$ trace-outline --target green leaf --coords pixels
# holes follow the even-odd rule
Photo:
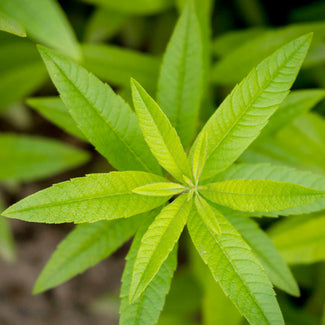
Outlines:
[[[27,34],[36,40],[56,49],[65,54],[77,60],[81,60],[81,53],[76,39],[72,29],[63,11],[55,0],[35,0],[31,1],[13,0],[8,1],[0,1],[0,10],[2,11],[10,17],[18,21],[23,26],[26,28]]]
[[[211,275],[208,269],[204,268],[208,271],[204,275],[204,294],[202,302],[202,316],[204,325],[214,325],[218,324],[237,325],[241,325],[241,316],[236,308],[229,298],[225,294],[220,286],[214,279]]]
[[[251,146],[242,154],[240,158],[240,162],[247,163],[258,163],[256,164],[265,163],[269,163],[273,165],[283,165],[301,168],[303,163],[299,158],[299,160],[293,155],[289,153],[283,148],[282,144],[273,137],[263,137],[263,139],[257,138],[255,143]],[[303,145],[299,141],[302,137],[299,137],[298,144],[299,142],[299,146]],[[287,139],[290,142],[296,142],[291,139]],[[304,138],[303,140],[304,144],[306,142]]]
[[[133,192],[139,194],[149,196],[169,196],[178,194],[184,191],[186,189],[183,185],[176,183],[162,182],[164,183],[158,183],[148,184],[134,189]]]
[[[195,7],[193,1],[188,1],[176,26],[165,53],[162,63],[158,85],[157,102],[166,114],[178,133],[183,144],[186,148],[192,139],[194,134],[199,111],[202,89],[203,69],[202,44],[200,26],[198,19],[195,12]]]
[[[269,164],[240,164],[231,167],[226,171],[215,176],[210,182],[221,182],[227,180],[268,180],[291,183],[319,190],[320,191],[325,191],[325,177],[321,175],[310,173],[312,172],[300,171],[292,167],[278,166],[273,166]],[[266,216],[291,215],[314,212],[325,209],[325,199],[322,199],[306,205],[273,212],[256,213],[250,212],[247,216]]]
[[[237,325],[241,324],[241,315],[235,306],[225,294],[220,286],[213,277],[207,265],[203,261],[195,247],[188,240],[188,249],[190,268],[196,277],[201,286],[203,296],[196,294],[201,303],[201,312],[202,324],[207,325],[223,324],[232,325]]]
[[[269,119],[287,95],[290,88],[296,77],[310,44],[312,35],[308,34],[285,45],[257,66],[232,92],[223,102],[206,124],[202,132],[207,132],[207,160],[201,178],[208,178],[230,166],[244,151],[249,145],[259,134]]]
[[[10,227],[8,221],[4,218],[0,216],[0,257],[4,260],[9,263],[15,262],[16,258],[16,253],[14,241]]]
[[[80,66],[48,49],[43,47],[39,47],[40,52],[45,62],[51,77],[58,90],[65,105],[83,133],[96,148],[116,169],[123,170],[139,170],[160,173],[160,167],[152,155],[144,140],[137,123],[136,116],[122,98],[116,95],[110,87],[99,80]]]
[[[10,263],[15,261],[16,259],[16,253],[14,241],[10,227],[6,219],[0,216],[0,256],[6,261]],[[4,208],[2,200],[0,198],[0,214],[4,209]]]
[[[316,68],[324,64],[325,60],[323,53],[324,53],[325,48],[325,44],[323,43],[315,45],[315,46],[307,57],[304,63],[303,68],[307,69],[316,67]]]
[[[296,90],[289,94],[287,98],[283,101],[278,110],[274,113],[269,122],[263,130],[258,140],[265,136],[274,135],[278,131],[295,120],[299,116],[306,113],[310,110],[319,102],[325,97],[325,90],[321,89],[309,89],[307,90]]]
[[[140,224],[147,215],[142,214],[131,218],[109,221],[100,221],[92,224],[87,223],[79,225],[61,242],[38,278],[33,291],[34,294],[42,292],[59,285],[96,264],[110,255],[131,238]]]
[[[84,42],[101,42],[111,38],[118,32],[127,21],[129,17],[125,14],[121,13],[108,9],[99,7],[100,8],[96,8],[90,17],[86,25],[85,31]]]
[[[173,2],[172,0],[149,0],[151,1],[143,0],[125,0],[121,1],[111,0],[82,0],[92,4],[98,5],[105,8],[111,9],[118,12],[136,15],[146,15],[158,13],[162,11],[167,9],[172,6]]]
[[[275,224],[275,226],[270,230],[270,234],[273,241],[278,250],[279,250],[286,261],[291,264],[309,264],[325,260],[325,253],[324,249],[325,241],[325,216],[324,212],[320,212],[309,215],[303,215],[284,220]]]
[[[325,120],[320,116],[314,113],[308,113],[296,118],[294,122],[278,131],[272,138],[263,138],[252,146],[241,156],[241,160],[245,162],[268,162],[279,165],[286,164],[302,169],[307,169],[322,174],[325,172]]]
[[[224,57],[231,54],[232,50],[233,51],[247,42],[252,40],[261,35],[265,33],[265,28],[257,27],[252,28],[235,30],[224,33],[219,36],[213,41],[212,48],[213,53],[219,57]]]
[[[80,165],[84,163],[89,159],[89,155],[84,151],[51,139],[25,135],[18,135],[4,133],[0,135],[0,181],[7,181],[11,180],[20,181],[25,181],[38,179],[51,176]]]
[[[294,162],[295,165],[301,168],[312,170],[319,173],[324,174],[325,170],[325,143],[324,139],[325,133],[325,121],[320,115],[309,113],[297,118],[292,124],[281,130],[276,134],[275,139],[278,146],[289,155]]]
[[[188,316],[186,319],[184,316],[179,316],[176,314],[162,314],[157,325],[199,325],[200,323],[192,319],[188,320]]]
[[[27,104],[34,109],[44,117],[65,131],[83,140],[87,139],[80,130],[76,123],[71,116],[68,110],[59,97],[36,97],[27,99]]]
[[[221,236],[214,236],[198,214],[193,210],[189,217],[188,224],[190,235],[195,246],[204,261],[208,266],[214,278],[220,285],[225,293],[229,297],[239,310],[244,317],[252,324],[284,324],[281,313],[274,295],[271,284],[266,275],[263,268],[252,252],[250,248],[227,219],[222,216],[219,217],[219,223],[221,230]]]
[[[240,179],[236,180],[229,180],[221,182],[213,183],[206,185],[200,192],[208,199],[218,204],[226,206],[235,210],[252,212],[257,211],[265,212],[276,211],[303,205],[314,202],[325,197],[325,191],[318,190],[291,183],[267,180],[247,180]]]
[[[305,136],[305,137],[309,139],[315,143],[321,146],[325,147],[325,121],[324,117],[314,112],[311,112],[301,116],[294,120],[293,125],[294,126],[300,130]]]
[[[207,134],[204,130],[198,137],[198,139],[195,143],[193,147],[192,164],[192,169],[195,182],[197,184],[204,168],[204,166],[206,161],[207,151]]]
[[[314,32],[313,47],[321,42],[322,44],[325,34],[324,29],[325,25],[324,22],[317,22],[315,23],[305,23],[290,25],[286,27],[279,28],[265,32],[249,41],[244,43],[215,64],[212,70],[212,78],[214,82],[222,84],[228,84],[232,85],[243,79],[248,72],[266,57],[270,55],[279,48],[288,42],[307,33]]]
[[[75,178],[69,181],[56,184],[51,187],[36,193],[22,200],[8,208],[3,214],[5,216],[32,222],[56,223],[71,222],[78,223],[125,218],[148,211],[161,205],[168,200],[168,197],[146,197],[131,193],[134,188],[150,183],[163,181],[164,179],[158,176],[144,172],[130,171],[125,172],[112,172],[105,174],[90,174],[85,177]]]
[[[22,37],[26,37],[26,32],[23,26],[22,26],[15,20],[0,12],[0,30],[3,31]]]
[[[193,274],[192,270],[188,266],[181,265],[173,278],[173,281],[171,289],[167,296],[166,301],[163,312],[160,319],[165,315],[174,315],[180,316],[184,319],[188,319],[191,314],[195,311],[199,310],[201,306],[202,291],[197,280]],[[184,299],[185,296],[188,299]],[[200,260],[201,264],[203,262]]]
[[[160,214],[157,216],[144,235],[141,242],[134,265],[130,289],[129,298],[130,302],[137,300],[155,276],[163,263],[167,258],[177,242],[185,225],[192,205],[192,201],[187,201],[186,195],[182,195],[162,210]]]
[[[212,233],[216,235],[220,235],[221,233],[220,227],[218,221],[219,212],[218,214],[201,196],[197,194],[194,199],[196,208],[198,213],[202,219],[205,224]]]
[[[101,44],[84,44],[82,48],[84,56],[84,63],[85,68],[92,72],[100,78],[114,85],[129,87],[131,77],[137,79],[144,87],[154,91],[155,90],[158,77],[158,73],[161,59],[152,55],[116,46]]]
[[[121,315],[119,325],[153,325],[157,323],[160,314],[165,302],[165,298],[169,290],[171,282],[177,263],[177,244],[160,268],[158,272],[141,295],[140,298],[132,303],[129,303],[129,293],[131,284],[132,274],[137,254],[141,244],[141,239],[146,232],[153,219],[157,215],[157,211],[154,211],[145,221],[138,231],[134,239],[131,247],[127,256],[127,261],[122,278],[121,299],[120,313]]]
[[[162,111],[158,105],[147,93],[138,82],[132,79],[131,82],[133,101],[143,135],[152,152],[162,167],[164,168],[179,181],[183,183],[183,174],[191,179],[190,169],[187,157],[181,143],[176,131],[172,126],[166,115]]]
[[[237,217],[227,217],[232,224],[251,248],[253,252],[259,260],[264,268],[266,273],[273,284],[277,287],[294,296],[299,296],[299,288],[290,270],[271,240],[264,231],[261,230],[257,224],[249,218]]]
[[[175,0],[178,6],[180,11],[183,10],[187,3],[193,1],[198,20],[200,25],[202,53],[202,78],[203,78],[202,82],[203,96],[205,95],[205,88],[207,87],[210,80],[211,49],[210,50],[211,45],[212,25],[212,19],[214,7],[214,0]],[[201,105],[203,109],[205,106],[204,101]],[[202,100],[207,100],[204,96]]]
[[[47,76],[46,70],[33,44],[26,39],[21,39],[5,33],[1,33],[0,38],[0,73],[1,77],[0,82],[0,112],[11,104],[20,100],[27,95],[34,92],[46,80]]]

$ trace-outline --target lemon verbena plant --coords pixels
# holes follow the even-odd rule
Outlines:
[[[87,139],[118,171],[88,175],[58,184],[34,194],[9,207],[2,215],[31,222],[58,223],[71,222],[80,224],[60,245],[38,279],[33,292],[38,293],[54,287],[90,267],[109,255],[135,234],[122,279],[120,316],[120,324],[157,324],[177,263],[177,244],[185,226],[195,248],[224,292],[250,324],[284,324],[283,318],[271,284],[294,295],[298,294],[298,287],[288,267],[267,237],[249,217],[269,216],[273,217],[314,212],[325,208],[325,187],[315,181],[316,175],[289,167],[266,164],[240,164],[238,160],[247,147],[254,141],[287,96],[307,53],[312,38],[311,34],[304,35],[286,44],[261,62],[236,86],[203,127],[194,140],[200,105],[207,83],[206,45],[193,3],[189,2],[185,7],[172,36],[163,59],[158,85],[156,102],[136,80],[131,80],[132,97],[135,111],[107,85],[72,60],[44,46],[39,46],[39,51],[51,77],[81,136]]]

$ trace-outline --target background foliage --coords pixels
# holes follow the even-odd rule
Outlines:
[[[216,1],[205,0],[195,2],[199,22],[186,25],[191,18],[185,16],[173,35],[176,41],[168,42],[186,0],[127,1],[95,0],[80,1],[0,0],[0,23],[2,30],[12,33],[0,32],[0,87],[1,133],[0,174],[2,202],[5,207],[30,193],[69,178],[95,172],[106,172],[113,169],[128,170],[138,161],[138,170],[161,170],[149,151],[144,154],[138,130],[125,139],[121,133],[114,141],[106,141],[100,131],[114,133],[114,125],[109,131],[103,120],[98,120],[99,129],[94,132],[87,124],[82,127],[89,133],[83,134],[72,119],[51,83],[44,64],[35,47],[36,42],[57,50],[79,63],[109,85],[122,96],[115,99],[113,94],[95,105],[93,119],[104,104],[113,99],[122,111],[130,111],[131,98],[129,82],[132,76],[154,97],[158,88],[157,101],[175,126],[185,148],[193,141],[193,132],[202,126],[230,91],[252,68],[282,45],[308,32],[315,32],[311,48],[292,91],[260,136],[238,160],[245,163],[269,163],[294,167],[306,172],[299,182],[307,186],[324,187],[325,159],[325,77],[325,7],[322,1],[288,3],[252,0]],[[233,225],[256,250],[268,275],[276,286],[293,295],[298,296],[297,285],[291,277],[287,278],[284,284],[279,272],[286,267],[270,245],[264,246],[267,240],[272,241],[291,268],[300,288],[300,297],[294,298],[280,290],[276,293],[287,324],[320,324],[323,317],[324,292],[324,211],[316,212],[318,205],[301,215],[275,221],[264,218],[245,223],[240,216],[233,215],[230,220]],[[245,322],[213,279],[189,244],[186,233],[181,239],[180,252],[181,259],[159,324],[237,324]],[[110,255],[133,235],[139,224],[138,216],[123,225],[123,231],[119,237],[120,225],[110,221],[102,221],[90,228],[78,225],[58,248],[66,253],[47,266],[35,287],[35,292],[54,287]],[[203,86],[192,84],[197,93],[192,91],[186,102],[178,102],[178,75],[163,69],[158,77],[161,63],[165,66],[192,65],[191,73],[183,78],[196,81],[198,74],[202,73]],[[4,260],[12,263],[15,259],[14,241],[7,221],[0,218],[0,254]],[[244,170],[231,169],[216,176],[215,181],[233,179],[239,172],[258,179],[267,165],[260,165],[259,170],[251,170],[247,164]],[[72,260],[81,265],[77,273],[72,266],[49,281],[52,266]],[[139,244],[139,233],[144,233],[148,225],[142,225],[127,257],[126,272],[132,269]],[[270,173],[270,179],[293,181],[299,176],[290,175],[288,167],[281,166]],[[126,151],[112,160],[111,153],[124,144],[137,142],[139,153]],[[119,312],[110,293],[101,300],[110,317]],[[161,277],[170,277],[176,267],[175,256],[170,255],[169,268],[163,269]],[[127,305],[129,283],[123,279],[121,310]],[[83,240],[90,248],[81,254],[70,242]],[[85,141],[86,137],[96,144],[96,149],[105,157],[110,157],[110,165]],[[166,84],[166,78],[171,78],[174,93],[158,84]],[[174,116],[167,108],[178,107],[179,116]],[[196,61],[195,52],[203,52],[203,61]],[[318,175],[311,179],[308,171],[313,171]],[[267,265],[270,255],[274,258],[272,265]],[[75,116],[76,120],[83,113],[81,109]],[[167,47],[167,53],[162,62],[162,56]],[[267,238],[258,225],[268,233]],[[142,162],[136,159],[141,153]],[[179,58],[173,53],[183,53]],[[126,314],[125,324],[130,323]],[[80,101],[80,107],[88,104]],[[198,99],[203,96],[201,106]],[[80,76],[75,74],[76,83]],[[163,287],[168,291],[168,283]]]

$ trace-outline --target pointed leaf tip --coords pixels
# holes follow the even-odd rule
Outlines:
[[[325,197],[325,192],[320,190],[315,189],[292,183],[267,180],[255,180],[233,179],[215,183],[211,183],[206,186],[206,189],[201,190],[202,194],[210,201],[229,207],[235,210],[251,212],[260,211],[268,212],[281,210],[294,207],[301,206],[317,201]]]
[[[182,183],[184,175],[191,178],[190,168],[187,157],[178,135],[175,129],[171,124],[168,118],[155,101],[137,81],[131,79],[132,96],[135,109],[144,138],[153,154],[161,165],[165,169],[178,180]]]
[[[208,131],[209,136],[207,142],[207,157],[201,179],[207,179],[226,169],[233,164],[244,151],[259,135],[261,131],[282,102],[287,96],[304,60],[310,45],[312,34],[307,34],[296,39],[286,44],[265,59],[250,72],[233,90],[222,103],[206,124],[203,129]]]
[[[132,302],[136,300],[148,286],[159,270],[164,261],[165,261],[173,249],[179,238],[187,221],[187,218],[191,208],[192,203],[187,200],[187,195],[181,195],[169,205],[164,208],[158,216],[157,216],[144,235],[141,241],[141,245],[138,251],[133,270],[132,278],[129,295],[129,301]]]
[[[199,112],[202,94],[203,72],[203,46],[202,33],[199,21],[195,12],[195,6],[193,1],[187,1],[179,19],[175,27],[163,57],[158,83],[157,102],[166,114],[178,133],[183,145],[187,148],[190,143],[195,132],[196,124]]]
[[[56,184],[51,187],[38,192],[14,204],[5,211],[5,215],[12,218],[33,222],[54,223],[74,222],[75,223],[94,222],[102,220],[127,218],[137,214],[149,211],[161,205],[168,200],[168,197],[145,197],[134,194],[132,190],[137,187],[150,183],[163,181],[164,179],[156,175],[143,172],[131,171],[123,172],[112,172],[105,174],[91,174],[84,177],[75,178],[68,181]]]
[[[156,160],[153,156],[145,142],[140,130],[136,116],[128,104],[111,89],[109,85],[102,82],[96,77],[81,66],[50,49],[38,45],[38,48],[47,68],[52,80],[56,87],[64,104],[82,132],[89,141],[96,149],[103,156],[118,170],[140,170],[160,174],[161,170]]]

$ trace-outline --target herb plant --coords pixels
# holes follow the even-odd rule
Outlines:
[[[262,141],[285,124],[283,115],[284,105],[290,106],[289,100],[307,101],[300,111],[312,106],[325,95],[322,91],[301,94],[289,92],[306,57],[312,38],[312,34],[303,35],[285,44],[263,60],[235,87],[196,135],[197,122],[202,99],[208,91],[208,47],[204,26],[193,2],[189,1],[185,6],[163,57],[157,89],[157,101],[134,79],[130,80],[134,110],[108,86],[76,62],[81,59],[74,42],[67,41],[74,49],[45,42],[62,52],[39,45],[38,50],[62,99],[29,99],[29,104],[73,135],[88,140],[117,171],[93,174],[63,182],[29,196],[8,208],[3,216],[32,222],[57,223],[73,222],[79,224],[60,245],[38,279],[33,293],[39,293],[58,285],[107,257],[135,234],[122,278],[120,317],[120,324],[157,324],[177,265],[178,240],[186,227],[193,245],[213,277],[210,288],[217,282],[228,297],[250,324],[285,324],[271,284],[293,295],[299,295],[299,289],[287,265],[268,237],[250,217],[275,217],[313,213],[309,227],[318,227],[312,222],[323,217],[316,212],[325,209],[325,177],[289,167],[262,163],[250,163],[253,150],[266,144]],[[286,235],[281,235],[281,227],[290,227],[284,224],[274,228],[271,233],[278,247],[286,245]],[[304,216],[290,232],[297,239],[304,225]],[[37,19],[30,27],[31,33],[37,35]],[[144,76],[145,82],[152,93],[155,86]],[[73,155],[78,160],[86,159],[81,155]],[[213,70],[216,75],[223,65]],[[6,12],[12,10],[8,2]],[[28,171],[24,177],[30,176],[32,172]],[[15,141],[10,136],[6,141]]]

